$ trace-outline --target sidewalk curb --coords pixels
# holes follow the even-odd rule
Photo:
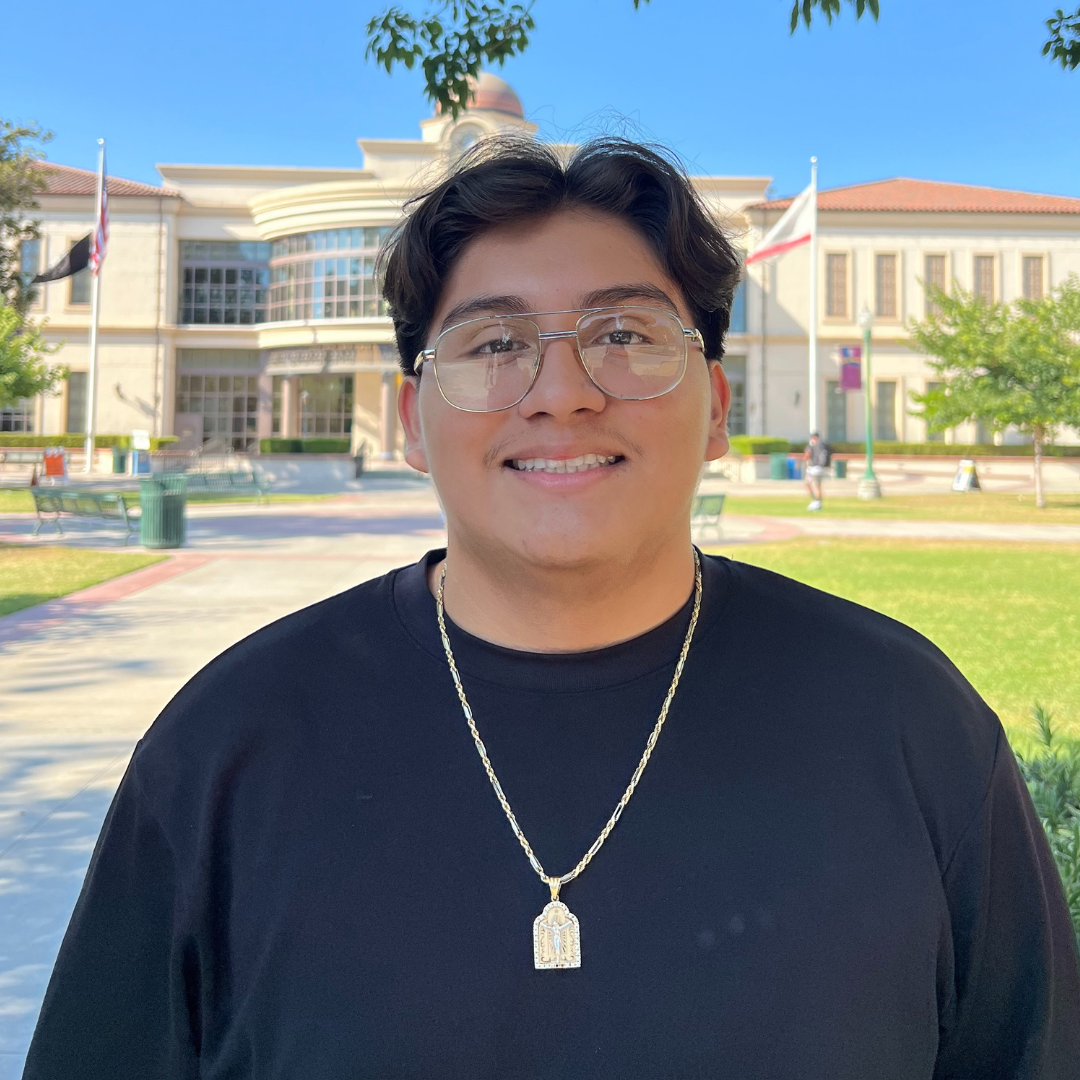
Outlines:
[[[120,600],[214,561],[217,556],[192,554],[171,557],[160,563],[142,568],[76,592],[0,617],[0,646],[15,641],[20,641],[60,624],[77,612],[85,611]]]

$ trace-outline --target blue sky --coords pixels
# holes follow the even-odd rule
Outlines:
[[[535,0],[538,30],[528,54],[497,71],[516,88],[529,115],[548,137],[572,142],[597,131],[628,130],[672,145],[696,172],[773,175],[775,194],[791,194],[806,184],[810,154],[820,156],[822,187],[902,175],[1080,196],[1080,70],[1069,74],[1040,57],[1045,19],[1060,0],[881,0],[882,21],[856,23],[848,11],[834,26],[788,35],[789,0],[653,0],[635,13],[630,0]],[[118,0],[101,5],[56,1],[9,8],[4,17],[7,46],[0,72],[0,117],[38,121],[56,132],[49,157],[63,163],[93,168],[97,136],[108,138],[110,173],[156,183],[155,162],[358,166],[357,136],[418,138],[417,121],[429,111],[417,73],[386,74],[364,60],[364,26],[382,0],[285,2],[281,0],[189,0],[177,6]]]

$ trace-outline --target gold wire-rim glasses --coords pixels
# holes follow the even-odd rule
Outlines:
[[[576,342],[576,355],[590,382],[606,396],[618,400],[642,401],[655,399],[669,393],[679,385],[686,372],[686,346],[689,341],[704,353],[704,341],[699,329],[685,327],[678,315],[667,308],[644,304],[612,305],[583,309],[565,309],[557,311],[490,314],[466,320],[448,327],[439,334],[433,346],[418,353],[414,361],[413,370],[418,376],[423,363],[432,363],[439,392],[448,405],[460,411],[477,414],[503,411],[514,407],[524,399],[534,386],[543,367],[545,341],[574,338]],[[531,378],[524,390],[515,400],[505,405],[489,409],[471,409],[453,402],[446,394],[439,377],[436,353],[440,342],[445,336],[471,324],[493,319],[521,319],[531,323],[536,332],[538,355]],[[684,349],[679,377],[667,388],[652,394],[638,395],[622,395],[613,393],[601,385],[590,370],[583,357],[579,330],[584,319],[606,312],[622,312],[630,310],[656,312],[673,321],[681,330]],[[542,332],[534,318],[561,314],[578,314],[573,330]]]

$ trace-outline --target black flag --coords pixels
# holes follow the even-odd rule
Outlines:
[[[91,235],[90,234],[75,243],[72,247],[58,262],[41,274],[34,278],[32,284],[39,284],[59,280],[73,275],[85,269],[89,263],[91,240]]]

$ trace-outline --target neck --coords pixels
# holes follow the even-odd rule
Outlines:
[[[450,536],[444,596],[448,618],[472,635],[504,647],[533,652],[578,652],[601,648],[639,636],[670,618],[684,605],[692,592],[694,579],[693,549],[686,533],[667,540],[651,552],[639,551],[621,558],[609,557],[572,569],[540,565],[518,558],[492,559],[489,551],[482,556]],[[442,564],[431,567],[428,581],[433,593],[437,591]]]

